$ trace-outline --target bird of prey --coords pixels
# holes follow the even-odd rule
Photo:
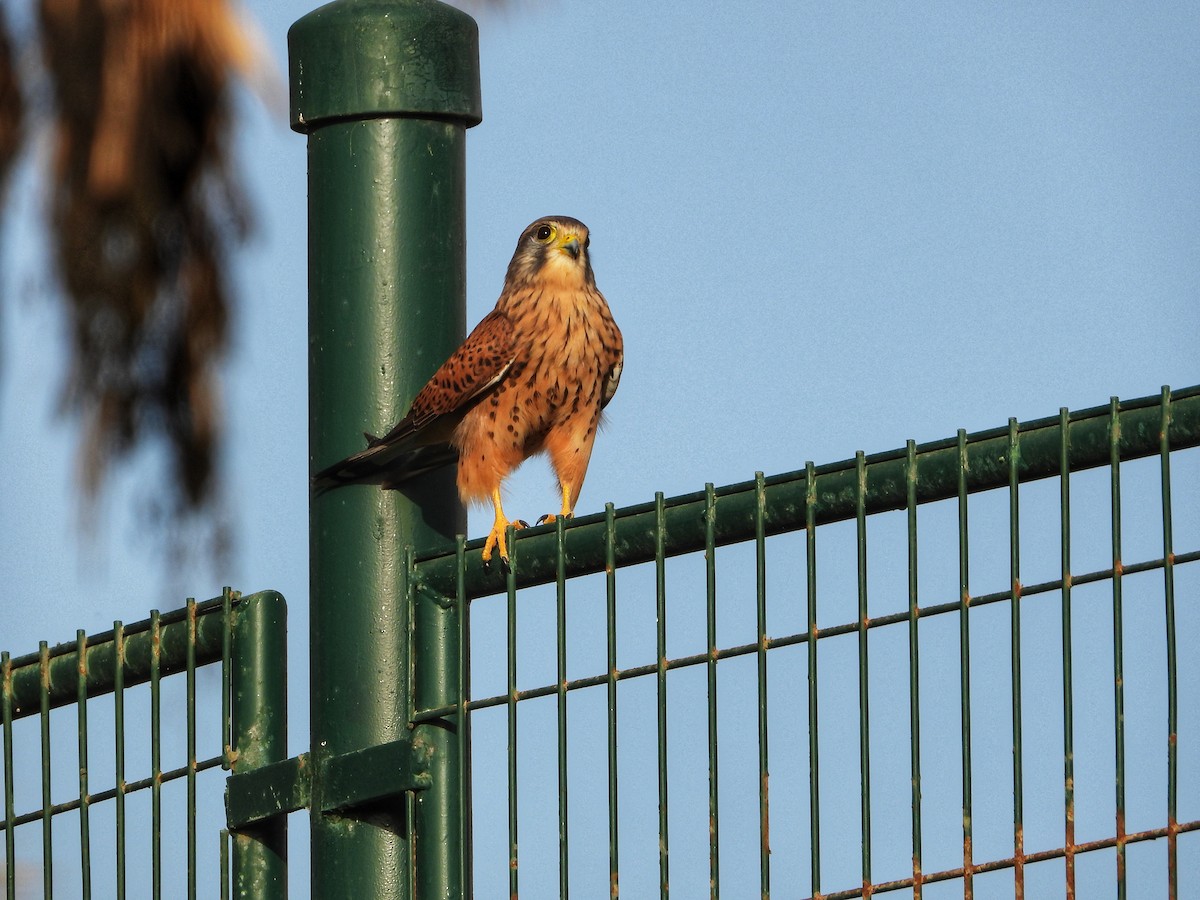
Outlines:
[[[506,476],[530,456],[547,451],[561,491],[561,516],[571,517],[580,492],[604,408],[617,390],[623,364],[623,340],[605,299],[597,288],[589,257],[589,231],[581,221],[554,215],[537,220],[523,231],[507,271],[504,286],[496,305],[418,393],[406,415],[384,437],[367,436],[367,448],[319,472],[312,480],[317,493],[346,484],[364,483],[393,488],[422,473],[457,460],[457,487],[463,503],[491,501],[495,517],[481,556],[486,569],[496,549],[505,570],[509,567],[505,532],[510,522],[502,510],[501,485]],[[552,513],[538,521],[554,521]]]

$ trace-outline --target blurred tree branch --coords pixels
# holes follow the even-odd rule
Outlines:
[[[42,58],[49,88],[49,108],[35,110],[51,131],[52,155],[47,167],[50,236],[56,277],[67,306],[71,360],[63,397],[63,410],[83,422],[78,471],[85,499],[96,496],[112,463],[149,443],[163,441],[172,461],[169,475],[151,491],[172,520],[212,511],[223,417],[216,374],[226,348],[232,296],[225,273],[226,254],[248,234],[247,208],[231,166],[231,85],[237,76],[255,67],[255,48],[228,0],[34,0]],[[9,33],[0,10],[0,188],[19,150],[22,129],[22,94]]]
[[[98,489],[109,463],[152,435],[166,439],[173,462],[173,477],[162,493],[177,499],[179,511],[199,510],[212,495],[222,413],[214,374],[227,342],[229,295],[222,268],[226,248],[245,234],[243,205],[228,167],[227,150],[230,140],[229,81],[245,50],[224,0],[40,0],[43,53],[53,89],[55,127],[50,226],[71,317],[72,366],[65,398],[67,408],[81,416],[86,426],[80,456],[83,485],[89,495]]]

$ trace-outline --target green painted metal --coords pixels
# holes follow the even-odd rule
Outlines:
[[[816,550],[816,477],[814,464],[808,460],[804,472],[804,492],[806,564],[807,664],[807,704],[809,783],[810,865],[811,893],[815,896],[821,893],[820,813],[818,719],[818,655]]]
[[[115,808],[116,892],[118,900],[125,900],[125,862],[126,840],[125,799],[125,734],[124,711],[125,670],[127,663],[124,626],[119,620],[114,622],[113,638],[114,750],[114,804]]]
[[[13,714],[12,691],[12,670],[10,654],[6,651],[0,654],[0,669],[2,669],[2,683],[0,687],[0,708],[2,712],[3,736],[5,824],[5,853],[6,897],[11,898],[15,896],[16,890],[14,783],[13,766]]]
[[[921,900],[923,891],[922,848],[922,822],[920,714],[920,698],[918,560],[917,489],[918,476],[916,445],[911,439],[906,442],[905,457],[905,475],[907,542],[907,565],[909,676],[909,699],[912,832],[912,880],[913,900]]]
[[[311,801],[312,778],[308,754],[301,754],[295,757],[264,764],[231,776],[227,781],[226,794],[227,825],[231,831],[236,832],[291,812],[307,809]]]
[[[150,682],[151,702],[150,732],[151,748],[151,885],[153,900],[160,900],[162,893],[161,814],[161,789],[163,781],[161,763],[161,667],[162,633],[160,612],[156,609],[151,611],[150,626],[151,648]],[[184,624],[188,628],[186,618]]]
[[[1064,848],[1065,888],[1067,900],[1074,900],[1075,890],[1074,724],[1073,649],[1072,614],[1071,521],[1070,481],[1071,436],[1068,410],[1064,407],[1059,410],[1060,551],[1061,619],[1063,675],[1064,831]]]
[[[1014,887],[1015,900],[1024,900],[1024,847],[1023,734],[1021,664],[1021,615],[1022,587],[1020,579],[1019,464],[1021,453],[1018,422],[1013,418],[1009,419],[1009,574],[1012,597],[1010,608],[1010,646],[1013,748],[1013,850],[1015,860]]]
[[[559,862],[559,900],[567,900],[569,893],[569,827],[568,804],[566,640],[567,628],[566,618],[567,604],[564,533],[566,518],[559,515],[556,520],[556,566],[559,574],[556,585],[556,654],[558,693],[557,698],[557,754],[558,788]]]
[[[958,433],[958,545],[960,609],[959,616],[960,694],[962,782],[962,817],[964,898],[968,900],[973,894],[973,813],[970,660],[970,614],[972,602],[969,575],[968,479],[969,467],[966,432],[960,429]]]
[[[165,896],[164,875],[174,865],[187,874],[187,894],[196,895],[199,869],[197,825],[198,773],[228,763],[229,751],[203,759],[197,759],[198,721],[197,668],[228,660],[226,632],[236,598],[227,588],[222,597],[163,614],[153,611],[149,619],[126,627],[117,620],[112,631],[91,636],[77,630],[74,640],[52,646],[43,640],[37,652],[16,658],[0,653],[4,747],[4,811],[6,896],[16,896],[15,829],[37,822],[42,837],[43,895],[53,896],[56,854],[62,874],[61,823],[55,817],[77,813],[79,832],[79,880],[72,896],[126,896],[127,828],[125,810],[126,795],[143,791],[150,794],[149,845],[134,849],[141,870],[149,872],[150,895]],[[13,724],[18,718],[38,716],[41,805],[21,813],[14,808]],[[149,776],[129,783],[125,776],[126,720],[126,687],[150,683],[150,718],[148,736],[150,763]],[[52,709],[73,703],[78,757],[78,794],[54,804],[52,720]],[[186,759],[184,765],[166,771],[161,766],[163,740],[161,680],[176,673],[185,677]],[[91,760],[89,701],[113,693],[113,786],[94,793]],[[115,868],[113,884],[96,885],[91,842],[97,815],[114,826]],[[162,786],[177,780],[186,782],[186,800],[182,807],[187,833],[178,846],[163,844],[163,821],[176,814],[174,808],[163,809]],[[281,710],[282,692],[270,701]],[[222,726],[222,745],[229,732]]]
[[[705,485],[705,566],[706,648],[711,652],[706,668],[708,779],[709,833],[709,879],[711,900],[718,900],[720,887],[719,850],[719,787],[717,675],[717,659],[714,651],[718,650],[717,631],[717,589],[714,523],[716,502],[713,483]]]
[[[1118,900],[1125,900],[1127,893],[1126,864],[1125,720],[1124,711],[1124,654],[1121,495],[1120,465],[1121,459],[1120,449],[1122,424],[1118,398],[1112,397],[1110,403],[1109,446],[1110,454],[1111,522],[1112,560],[1113,659],[1115,758],[1115,784],[1116,884]]]
[[[868,886],[871,882],[871,801],[869,670],[869,622],[867,580],[867,522],[865,508],[865,499],[867,491],[867,478],[864,452],[858,451],[855,458],[856,470],[855,511],[856,533],[856,562],[858,610],[858,641],[860,792],[860,820],[861,872],[863,884]]]
[[[470,634],[471,630],[470,605],[466,600],[465,585],[461,573],[465,572],[465,536],[457,535],[455,549],[460,562],[460,576],[458,580],[455,601],[460,612],[458,657],[459,663],[456,716],[457,730],[457,758],[459,770],[459,790],[460,864],[463,880],[463,897],[473,897],[472,862],[473,819],[472,814],[472,788],[470,759],[471,749],[471,719],[467,705],[470,699]]]
[[[618,697],[617,684],[617,602],[615,553],[615,506],[611,503],[606,503],[605,511],[606,625],[607,672],[606,677],[608,708],[607,722],[609,835],[609,893],[612,900],[619,898],[619,842],[617,724]],[[460,583],[460,590],[465,591],[465,586]]]
[[[664,538],[666,533],[664,495],[657,491],[654,503],[655,523],[654,532],[655,554],[656,634],[658,787],[659,805],[659,896],[664,900],[669,896],[669,846],[667,712],[667,657],[666,648],[667,616]]]
[[[764,522],[765,502],[765,488],[763,472],[757,472],[755,476],[756,507],[755,520],[755,572],[756,594],[757,675],[758,707],[757,713],[759,764],[759,830],[760,892],[763,900],[770,896],[770,853],[768,703],[767,630],[766,552]]]
[[[693,666],[712,673],[720,660],[755,654],[759,660],[760,731],[761,894],[769,895],[770,854],[766,746],[766,666],[772,650],[806,643],[808,656],[809,826],[812,895],[833,900],[909,891],[916,900],[928,885],[953,881],[965,896],[972,896],[985,874],[1011,870],[1015,896],[1024,896],[1027,867],[1062,858],[1069,897],[1074,895],[1076,856],[1164,839],[1168,845],[1181,834],[1200,830],[1200,821],[1179,823],[1173,819],[1178,775],[1168,762],[1167,826],[1074,843],[1073,690],[1071,664],[1071,595],[1073,586],[1107,583],[1119,594],[1122,576],[1161,570],[1169,580],[1178,565],[1200,563],[1200,549],[1175,554],[1170,537],[1169,454],[1200,443],[1200,390],[1192,388],[1032,423],[1009,422],[1004,428],[920,447],[910,441],[903,450],[805,470],[802,486],[809,619],[805,632],[766,636],[765,537],[795,510],[786,507],[792,476],[754,479],[750,529],[746,529],[741,484],[672,499],[655,496],[648,533],[643,531],[645,506],[620,511],[608,505],[602,518],[602,566],[608,583],[608,661],[604,671],[565,681],[562,662],[554,682],[518,691],[515,680],[518,585],[546,578],[524,574],[544,563],[539,556],[549,545],[560,603],[565,589],[562,571],[595,553],[593,519],[522,533],[512,548],[522,556],[505,581],[509,622],[509,683],[507,693],[467,700],[468,712],[507,705],[510,724],[510,888],[516,892],[516,725],[519,702],[567,694],[605,684],[609,692],[609,891],[616,897],[619,880],[615,717],[621,681],[656,678],[659,721],[659,895],[669,893],[666,698],[672,671]],[[1022,645],[1022,607],[1029,599],[1056,594],[1062,596],[1066,839],[1061,847],[1025,851]],[[831,815],[845,815],[844,802],[827,811],[819,804],[818,651],[821,640],[851,635],[858,639],[862,854],[862,886],[833,892],[822,888],[821,830]],[[909,700],[912,818],[912,875],[895,881],[874,882],[871,860],[873,804],[871,796],[869,674],[872,629],[908,628]],[[961,730],[962,864],[926,873],[922,864],[921,727],[920,620],[934,617],[957,619],[958,709]],[[972,620],[978,608],[1007,603],[1012,734],[1012,856],[983,859],[975,842],[973,767],[979,764],[972,742]],[[1152,454],[1161,458],[1164,499],[1164,556],[1127,563],[1115,549],[1111,568],[1072,572],[1070,538],[1070,482],[1075,472],[1098,466],[1110,466],[1115,504],[1120,503],[1119,468],[1126,460]],[[716,547],[737,540],[755,540],[758,630],[753,643],[717,648],[714,637]],[[647,535],[653,546],[657,646],[653,662],[616,669],[616,584],[619,567],[642,562],[641,540]],[[891,507],[898,486],[907,515],[907,610],[870,617],[867,586],[868,516]],[[1020,498],[1023,484],[1042,477],[1060,478],[1062,577],[1028,586],[1021,581]],[[858,611],[853,621],[817,628],[817,530],[823,523],[854,518],[857,532]],[[704,652],[666,659],[666,559],[673,552],[704,552],[708,638]],[[956,504],[957,528],[951,543],[958,565],[958,599],[921,606],[918,590],[918,507],[941,498]],[[971,495],[982,490],[1004,491],[1007,499],[1007,587],[994,593],[973,594],[970,567],[974,528]],[[455,547],[455,599],[461,603],[478,563],[461,540]],[[428,553],[415,562],[422,589],[433,592],[426,571],[436,573],[443,560]],[[712,857],[722,855],[712,830],[709,845],[710,895],[720,890]],[[1175,677],[1173,617],[1167,614],[1169,681]],[[445,717],[450,708],[416,709],[417,721]],[[709,779],[710,811],[716,767],[710,733]],[[1178,893],[1174,861],[1168,861],[1168,884]],[[1168,711],[1169,743],[1175,740],[1176,715]],[[566,616],[559,614],[556,638],[563,645]],[[899,485],[892,483],[897,458],[901,463]],[[1005,539],[985,543],[1005,548]]]
[[[1164,592],[1166,643],[1166,671],[1168,688],[1167,733],[1167,752],[1168,894],[1170,900],[1178,900],[1178,828],[1177,807],[1178,785],[1178,712],[1176,626],[1174,580],[1174,564],[1170,452],[1168,434],[1172,417],[1171,393],[1164,387],[1161,395],[1160,468],[1163,526]]]
[[[78,698],[78,673],[80,666],[77,643],[72,640],[48,649],[48,702],[51,709],[75,703]],[[148,682],[155,657],[151,620],[124,627],[121,641],[124,664],[120,673],[123,687],[131,687]],[[88,697],[92,698],[113,692],[116,678],[116,648],[113,630],[88,637],[84,664]],[[185,671],[187,662],[188,627],[186,608],[160,615],[157,663],[160,678]],[[14,720],[39,713],[42,681],[38,653],[12,658],[12,700]],[[198,604],[195,657],[198,666],[221,661],[224,621],[219,614],[220,599]]]
[[[197,834],[196,811],[197,796],[196,792],[197,756],[195,633],[196,629],[196,604],[194,598],[188,598],[186,607],[189,638],[187,648],[185,669],[186,675],[186,741],[187,751],[186,764],[187,816],[186,845],[187,871],[187,891],[189,900],[196,900],[197,890],[197,855],[196,844]]]
[[[401,417],[410,400],[465,334],[465,129],[480,120],[477,27],[470,17],[434,0],[336,0],[299,19],[289,32],[293,128],[307,134],[309,155],[310,456],[316,469],[361,447],[362,431],[381,432]],[[318,772],[327,758],[397,740],[406,732],[411,708],[455,707],[459,680],[459,610],[451,583],[441,598],[409,588],[404,547],[453,549],[454,536],[466,528],[449,469],[399,493],[355,485],[313,499],[310,520],[310,757]],[[459,896],[464,883],[459,800],[462,779],[456,715],[421,724],[412,731],[413,744],[430,758],[431,787],[410,798],[414,820],[406,821],[404,802],[341,815],[311,811],[313,896],[323,897]]]
[[[969,494],[1008,486],[1008,427],[999,427],[967,436],[966,488]],[[957,497],[959,456],[957,437],[918,445],[916,499],[919,504]],[[1022,483],[1059,476],[1062,424],[1057,416],[1023,423],[1019,426],[1022,454],[1018,475]],[[856,473],[854,459],[814,467],[815,525],[852,519],[855,514]],[[1071,413],[1067,422],[1070,472],[1109,465],[1108,405]],[[765,528],[768,536],[805,528],[807,477],[802,470],[766,478]],[[865,456],[869,489],[865,501],[867,515],[906,508],[906,450],[899,449]],[[1160,454],[1160,399],[1157,395],[1121,403],[1119,451],[1124,461]],[[666,529],[663,551],[667,557],[704,550],[704,491],[666,499],[664,509]],[[656,555],[655,505],[644,503],[616,510],[617,546],[615,556],[618,567],[653,561]],[[753,480],[717,488],[716,544],[720,546],[753,539],[756,500]],[[604,515],[600,513],[574,518],[567,529],[567,577],[604,570]],[[526,562],[517,573],[518,588],[555,580],[553,526],[541,526],[520,532]],[[1171,392],[1172,414],[1168,439],[1172,450],[1200,446],[1200,385]],[[454,597],[457,575],[453,549],[417,552],[416,576],[424,588],[444,596]],[[500,580],[483,572],[479,560],[482,539],[468,542],[467,592],[470,599],[499,593],[505,587]]]
[[[518,737],[517,702],[517,630],[516,595],[514,573],[518,558],[513,542],[509,541],[511,567],[507,577],[508,585],[506,615],[507,661],[507,717],[508,837],[509,859],[509,895],[514,898],[518,896],[519,876],[517,762]]]
[[[40,698],[41,774],[42,802],[42,835],[43,895],[46,900],[51,900],[53,893],[53,861],[51,781],[49,698],[49,655],[47,641],[41,641],[39,645],[39,672],[41,681]]]
[[[90,822],[90,793],[88,789],[88,743],[86,669],[86,648],[87,640],[85,630],[77,630],[76,644],[79,663],[76,706],[77,710],[77,729],[79,772],[80,863],[81,867],[81,895],[86,899],[91,897]]]
[[[287,819],[283,814],[249,824],[231,808],[240,795],[234,784],[280,764],[286,755],[287,729],[286,604],[276,592],[263,592],[243,598],[232,613],[230,657],[230,752],[233,773],[227,781],[226,804],[232,841],[232,888],[235,896],[265,900],[288,896],[287,845]]]
[[[431,755],[429,749],[416,746],[417,741],[406,736],[398,740],[365,748],[325,760],[321,775],[320,810],[327,813],[349,811],[357,807],[376,805],[402,796],[405,792],[426,791],[432,787],[430,768]]]

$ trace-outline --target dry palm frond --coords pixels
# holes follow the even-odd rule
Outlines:
[[[80,456],[85,489],[94,495],[111,461],[149,437],[164,436],[171,450],[175,475],[163,495],[177,498],[179,511],[200,509],[211,496],[221,420],[215,370],[226,345],[229,301],[222,267],[226,248],[245,234],[244,216],[225,154],[230,140],[229,87],[236,70],[248,67],[250,49],[226,0],[39,0],[44,55],[54,93],[55,145],[52,166],[51,230],[70,311],[74,358],[66,396],[67,407],[81,414],[87,427]]]

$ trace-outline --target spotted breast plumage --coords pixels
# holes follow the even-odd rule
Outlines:
[[[367,448],[319,472],[312,482],[317,493],[347,484],[364,483],[395,487],[432,468],[457,461],[457,486],[463,503],[491,501],[495,517],[481,556],[487,566],[495,550],[507,568],[506,530],[510,522],[503,512],[500,493],[503,480],[527,458],[545,450],[556,473],[561,494],[561,516],[571,516],[579,496],[604,408],[616,392],[623,365],[623,338],[598,287],[590,264],[588,228],[576,219],[555,216],[536,220],[521,234],[497,304],[418,393],[405,417],[384,437],[368,436]]]

